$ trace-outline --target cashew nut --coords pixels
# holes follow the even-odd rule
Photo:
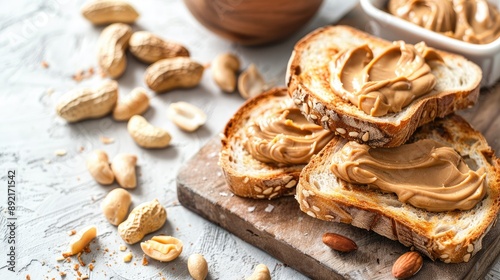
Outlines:
[[[69,251],[64,253],[63,252],[63,256],[69,256],[77,254],[82,251],[83,251],[86,246],[95,238],[97,234],[97,230],[95,226],[90,226],[86,228],[84,228],[84,229],[77,232],[77,233],[72,239],[69,246]]]
[[[266,88],[266,83],[264,79],[254,64],[252,64],[238,77],[238,90],[240,94],[243,98],[248,99],[256,96],[262,93]]]
[[[234,92],[235,88],[236,88],[237,76],[240,66],[240,62],[238,57],[233,54],[229,53],[225,53],[216,57],[212,63],[212,75],[214,80],[219,87],[225,92],[229,93]]]
[[[111,168],[119,185],[124,188],[129,188],[127,189],[135,188],[137,184],[136,176],[135,167],[137,161],[137,157],[135,155],[122,153],[117,155],[112,159]]]
[[[161,128],[152,125],[143,117],[138,115],[134,115],[129,121],[127,127],[129,133],[135,142],[140,146],[146,148],[163,148],[168,146],[171,140],[170,134],[165,130]]]
[[[204,255],[198,254],[191,254],[193,255],[189,256],[187,266],[188,266],[188,270],[193,279],[198,280],[203,280],[207,277],[208,273],[208,266],[207,262],[203,256]]]
[[[120,224],[126,218],[131,201],[131,196],[127,190],[120,188],[116,188],[108,193],[102,202],[101,207],[104,215],[110,223],[116,226]]]
[[[144,77],[145,77],[145,81],[149,88],[156,92],[164,92],[179,88],[189,88],[197,86],[200,82],[205,68],[200,64],[192,60],[188,57],[175,57],[160,60],[154,63],[147,68]]]
[[[141,248],[145,254],[154,259],[158,260],[162,262],[168,262],[173,260],[177,258],[181,254],[183,247],[182,241],[178,239],[171,236],[155,236],[150,240],[145,241],[147,242],[141,242]]]
[[[98,61],[101,68],[104,72],[113,78],[116,78],[122,75],[125,70],[127,65],[125,52],[128,46],[128,42],[132,32],[131,26],[121,23],[114,23],[103,29],[98,41]]]
[[[270,272],[267,266],[263,264],[258,264],[260,265],[257,265],[253,273],[250,277],[246,278],[246,280],[271,280]]]
[[[94,89],[85,88],[73,90],[62,97],[57,106],[56,110],[58,115],[69,122],[77,122],[86,119],[99,118],[104,116],[111,112],[117,101],[118,97],[118,85],[116,81],[106,81],[99,86],[98,88]]]
[[[189,103],[185,102],[177,102],[170,105],[167,112],[168,118],[174,122],[178,127],[186,131],[190,132],[194,131],[204,124],[205,124],[207,117],[203,111],[197,107]]]
[[[128,120],[134,115],[139,115],[145,112],[149,107],[149,98],[147,94],[145,89],[140,87],[133,89],[128,98],[123,100],[119,100],[115,107],[113,111],[113,118],[118,121],[123,121]]]
[[[156,35],[146,31],[138,31],[133,33],[129,41],[129,49],[132,54],[140,60],[146,63],[153,63],[162,59],[182,56],[189,57],[189,51],[183,46],[178,43],[164,40]]]
[[[108,156],[105,151],[99,150],[94,150],[88,158],[86,162],[87,168],[94,179],[99,183],[104,185],[108,185],[114,183],[114,175],[110,167],[109,162]]]
[[[164,207],[156,199],[150,202],[146,202],[139,205],[132,210],[127,219],[118,226],[118,233],[127,244],[134,244],[142,240],[143,237],[147,234],[155,231],[161,228],[164,224],[167,218],[167,213]]]

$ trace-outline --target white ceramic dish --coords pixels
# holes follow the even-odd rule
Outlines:
[[[482,86],[492,86],[500,77],[500,38],[488,44],[473,44],[454,39],[438,33],[431,31],[392,15],[386,11],[386,4],[388,0],[360,0],[362,8],[371,19],[367,28],[375,35],[388,40],[403,40],[410,43],[416,43],[424,40],[430,46],[447,51],[460,54],[466,57],[480,66],[483,72]],[[500,8],[500,0],[489,1],[497,7]]]

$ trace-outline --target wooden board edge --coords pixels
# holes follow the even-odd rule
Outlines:
[[[275,239],[274,234],[245,223],[244,218],[231,211],[223,211],[224,204],[217,196],[205,194],[213,190],[202,189],[199,185],[207,185],[205,181],[194,174],[204,170],[210,165],[210,172],[214,173],[216,162],[213,154],[220,149],[220,144],[215,137],[209,141],[201,150],[180,169],[176,179],[178,200],[183,206],[211,222],[227,230],[248,243],[266,252],[279,260],[307,276],[317,279],[345,279],[340,273],[327,266],[318,265],[318,260],[311,256],[295,249],[292,244]],[[471,261],[465,264],[466,270],[454,277],[452,272],[446,279],[479,279],[488,273],[486,269],[492,266],[500,251],[500,237],[493,234],[500,231],[499,225],[495,223],[482,242],[483,246],[488,243]],[[218,190],[226,182],[221,177],[215,185]],[[301,258],[287,257],[297,253],[302,254]],[[265,245],[274,242],[274,248]],[[235,227],[233,223],[237,223],[241,226]],[[225,217],[219,213],[226,213]],[[275,244],[279,245],[277,250]],[[198,187],[188,187],[198,185]],[[225,186],[230,194],[229,189]],[[418,275],[415,279],[419,279]]]
[[[299,259],[291,257],[295,248],[285,243],[275,239],[269,232],[261,231],[255,227],[250,227],[244,223],[243,219],[234,213],[230,213],[225,216],[220,215],[221,210],[221,206],[215,203],[210,202],[199,194],[186,187],[181,180],[177,180],[177,188],[178,200],[183,206],[199,215],[223,228],[227,229],[229,224],[232,223],[231,228],[231,233],[237,236],[246,242],[264,251],[292,268],[297,270],[305,275],[319,280],[336,279],[345,279],[336,272],[320,265],[316,265],[317,261],[310,256],[304,255],[304,258]],[[268,246],[269,242],[279,243],[279,249],[277,250]]]
[[[476,260],[472,268],[469,272],[463,279],[466,280],[484,279],[488,273],[490,269],[494,264],[494,262],[500,254],[500,235],[496,236],[486,248],[482,248],[479,256],[476,256],[472,259],[476,259]],[[497,219],[493,225],[490,231],[484,237],[491,237],[493,229],[497,226]],[[489,252],[497,252],[494,254]]]

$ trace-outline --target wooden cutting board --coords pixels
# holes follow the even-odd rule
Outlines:
[[[231,232],[247,242],[265,251],[293,268],[314,279],[392,279],[391,269],[395,260],[408,249],[399,243],[380,236],[372,232],[346,225],[317,220],[301,212],[297,202],[291,197],[261,201],[237,197],[232,195],[225,182],[217,163],[220,146],[218,139],[213,139],[200,150],[180,171],[177,178],[178,199],[186,207]],[[434,262],[426,258],[420,272],[413,279],[478,279],[488,272],[500,251],[500,225],[497,223],[483,240],[483,249],[467,263],[457,264],[447,264],[440,262]],[[500,147],[500,83],[494,87],[482,90],[478,103],[472,108],[459,113],[464,117],[478,130],[482,132],[490,145],[499,155]],[[324,245],[320,239],[325,232],[334,232],[350,237],[358,244],[359,250],[347,254],[335,252]],[[366,17],[358,6],[339,22],[361,28],[366,25]]]
[[[292,196],[273,200],[256,200],[242,198],[232,195],[227,186],[217,163],[220,144],[218,138],[210,140],[180,171],[177,178],[178,198],[181,204],[253,245],[260,248],[289,266],[314,279],[391,279],[391,269],[395,260],[409,249],[398,243],[372,232],[346,225],[314,219],[300,211],[298,204]],[[426,258],[422,269],[413,279],[478,279],[486,273],[500,251],[500,225],[497,223],[483,240],[483,249],[467,263],[457,264],[446,264],[439,261],[434,262]],[[500,151],[500,109],[500,86],[482,91],[479,104],[461,114],[472,123],[475,128],[482,131],[491,145],[496,151]],[[334,232],[350,237],[358,244],[359,250],[349,253],[339,253],[327,248],[320,239],[325,232]]]

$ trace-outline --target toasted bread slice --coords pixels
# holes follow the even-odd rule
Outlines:
[[[436,63],[431,65],[431,72],[436,76],[436,85],[432,91],[414,100],[400,112],[378,117],[371,116],[334,92],[330,85],[329,65],[333,56],[340,51],[365,44],[369,45],[375,56],[392,43],[347,26],[329,26],[314,31],[298,42],[295,47],[288,64],[286,81],[288,86],[289,93],[308,120],[335,132],[345,138],[376,147],[396,147],[406,142],[418,127],[438,117],[443,117],[457,110],[472,106],[477,101],[482,73],[478,66],[459,55],[438,51],[445,63]]]
[[[228,122],[224,130],[221,142],[222,146],[219,158],[219,164],[222,169],[227,183],[233,193],[239,196],[260,199],[271,199],[294,194],[296,185],[301,171],[305,164],[291,165],[281,165],[262,162],[256,159],[245,149],[244,144],[246,137],[244,133],[245,125],[250,121],[268,110],[284,106],[293,107],[293,101],[289,98],[286,88],[274,88],[254,98],[247,100]]]
[[[410,141],[422,139],[432,139],[447,146],[453,147],[463,158],[471,169],[486,168],[487,194],[473,209],[464,211],[430,212],[399,201],[396,195],[382,192],[360,185],[350,184],[336,177],[330,169],[332,158],[336,151],[340,150],[347,141],[340,137],[336,137],[319,153],[312,158],[310,162],[303,170],[297,188],[296,198],[300,205],[301,210],[313,217],[324,220],[346,223],[375,232],[390,239],[399,241],[406,246],[412,246],[433,260],[439,259],[445,262],[466,262],[482,248],[482,239],[496,220],[500,204],[500,160],[495,157],[494,153],[480,133],[471,128],[469,124],[459,116],[453,114],[444,119],[440,119],[420,127]]]
[[[256,159],[245,149],[244,144],[246,137],[244,134],[245,124],[266,111],[283,105],[293,107],[292,100],[288,96],[286,88],[274,88],[254,98],[247,100],[228,122],[225,127],[221,141],[222,147],[219,158],[219,164],[223,171],[227,184],[233,193],[239,196],[260,199],[268,199],[277,198],[282,196],[295,194],[295,187],[299,178],[300,173],[306,164],[283,166],[262,162]]]

